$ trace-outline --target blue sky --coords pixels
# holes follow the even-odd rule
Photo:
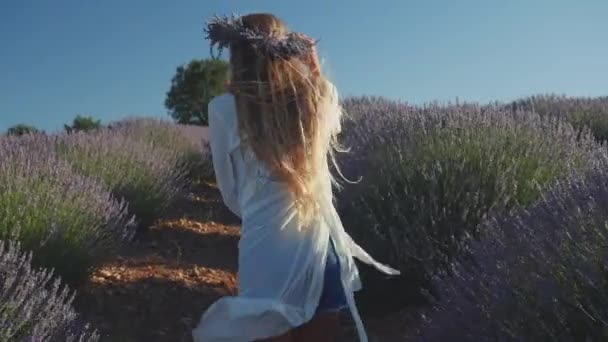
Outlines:
[[[92,115],[106,122],[134,115],[168,117],[163,102],[176,67],[193,59],[209,57],[209,49],[202,30],[204,21],[214,14],[245,13],[256,11],[268,11],[279,15],[294,29],[320,39],[320,52],[326,61],[325,69],[344,95],[379,95],[416,103],[457,98],[477,101],[506,100],[531,94],[551,92],[587,96],[608,95],[608,0],[458,0],[374,0],[323,0],[290,1],[282,0],[243,1],[239,0],[54,0],[2,0],[0,4],[0,131],[16,123],[27,123],[51,131],[58,129],[78,114]]]

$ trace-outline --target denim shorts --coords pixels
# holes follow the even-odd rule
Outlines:
[[[322,313],[335,312],[342,310],[348,307],[347,301],[341,279],[340,265],[333,241],[330,237],[330,242],[328,248],[328,253],[324,276],[324,281],[322,294],[316,311],[316,314]]]

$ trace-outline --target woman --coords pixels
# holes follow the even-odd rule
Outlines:
[[[353,316],[361,341],[368,341],[356,307],[353,293],[362,287],[353,257],[372,265],[386,273],[395,275],[399,272],[376,262],[345,232],[333,205],[332,186],[334,182],[327,162],[332,162],[342,114],[335,88],[321,73],[314,41],[302,34],[290,32],[285,24],[275,16],[261,13],[237,17],[216,18],[208,24],[207,33],[212,45],[230,49],[231,80],[228,93],[214,98],[209,105],[210,146],[218,185],[226,206],[243,220],[239,246],[239,294],[235,297],[224,297],[213,304],[204,314],[193,333],[194,341],[333,341],[339,330],[339,312],[347,307]]]

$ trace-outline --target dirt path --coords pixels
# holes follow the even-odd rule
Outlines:
[[[236,292],[237,246],[239,235],[238,221],[223,206],[219,192],[211,185],[201,184],[195,186],[191,195],[178,203],[170,216],[158,222],[142,240],[122,251],[114,260],[95,272],[86,286],[79,291],[78,307],[85,317],[99,329],[103,336],[102,341],[129,341],[172,342],[191,341],[191,331],[206,308],[219,297]],[[395,329],[400,321],[378,320],[368,319],[366,324],[373,341],[405,341]],[[353,328],[346,318],[344,328],[344,341],[356,341]]]
[[[80,292],[80,296],[77,304],[87,317],[103,334],[102,341],[191,341],[190,333],[205,308],[218,298],[234,292],[236,288],[236,279],[238,223],[221,204],[219,194],[212,186],[202,184],[195,187],[192,194],[176,205],[170,216],[158,222],[143,239],[123,250],[115,259],[94,273],[89,282]]]

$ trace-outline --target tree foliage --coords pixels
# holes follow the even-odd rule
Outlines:
[[[18,124],[16,125],[11,127],[7,130],[7,134],[10,135],[15,135],[19,136],[27,134],[40,133],[41,133],[41,131],[35,127],[30,125],[22,124]]]
[[[67,132],[84,131],[88,131],[98,129],[103,127],[100,120],[94,118],[90,116],[85,116],[77,115],[73,120],[71,125],[64,125],[64,127]]]
[[[208,120],[207,105],[212,98],[220,94],[224,91],[224,85],[229,76],[229,66],[226,61],[213,59],[206,59],[204,60],[192,60],[189,64],[178,67],[175,75],[172,79],[170,89],[167,93],[165,104],[170,116],[176,121],[181,124],[208,125]]]

